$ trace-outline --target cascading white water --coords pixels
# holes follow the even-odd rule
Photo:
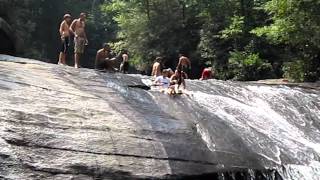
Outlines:
[[[151,102],[152,106],[160,107],[164,112],[168,113],[178,119],[189,120],[193,122],[198,133],[217,159],[217,163],[224,167],[235,167],[252,169],[276,169],[284,179],[301,180],[320,179],[320,93],[316,90],[295,87],[259,85],[252,83],[228,82],[213,80],[208,81],[188,81],[188,90],[192,91],[192,97],[183,96],[176,98],[172,98],[157,92],[149,92],[151,98],[137,90],[135,95],[127,94],[127,97],[134,101],[147,102]]]
[[[195,102],[209,113],[217,117],[231,128],[233,132],[239,136],[243,145],[250,148],[253,156],[255,154],[266,160],[274,163],[274,165],[284,166],[287,171],[282,171],[283,177],[287,179],[320,179],[320,168],[319,164],[320,146],[320,134],[319,130],[320,120],[320,93],[315,90],[309,90],[298,88],[291,88],[284,86],[270,86],[225,82],[211,81],[205,82],[190,82],[194,94],[189,103]],[[210,149],[214,148],[213,151],[229,151],[235,150],[234,154],[240,150],[232,148],[228,145],[224,146],[223,143],[217,145],[215,141],[217,136],[212,136],[210,129],[214,129],[216,119],[207,120],[201,131],[205,141]],[[202,89],[197,90],[200,85]]]

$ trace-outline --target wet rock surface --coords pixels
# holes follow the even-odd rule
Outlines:
[[[196,100],[201,96],[196,94],[192,97],[183,96],[174,98],[155,92],[150,92],[140,88],[144,86],[141,80],[142,76],[105,73],[87,69],[76,69],[69,67],[48,64],[32,60],[0,55],[0,179],[135,179],[217,179],[223,177],[227,179],[282,179],[286,173],[279,171],[283,165],[291,164],[304,165],[308,162],[317,161],[319,153],[311,147],[319,147],[319,114],[318,110],[308,118],[314,122],[308,131],[315,145],[293,151],[300,156],[282,153],[290,148],[284,143],[273,141],[273,134],[266,135],[255,131],[245,128],[250,127],[255,128],[253,124],[243,124],[241,128],[227,121],[222,121],[220,114],[208,114],[208,109],[211,105],[210,98],[202,100],[208,101],[207,108],[204,101]],[[190,88],[201,90],[201,83],[190,83]],[[309,92],[315,96],[314,103],[320,102],[318,94]],[[253,133],[249,135],[237,134],[238,130]],[[223,90],[224,86],[217,82],[218,86]],[[229,109],[233,114],[236,110]],[[276,133],[282,133],[280,128]]]

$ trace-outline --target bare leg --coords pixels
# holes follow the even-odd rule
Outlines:
[[[59,56],[59,60],[58,64],[62,64],[63,62],[63,57],[64,53],[62,52],[60,52]]]
[[[75,68],[79,68],[80,66],[79,67],[80,58],[80,54],[79,53],[75,53]]]
[[[57,64],[61,64],[66,65],[66,54],[62,52],[61,52],[59,56],[59,63]]]

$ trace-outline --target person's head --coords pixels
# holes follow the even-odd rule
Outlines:
[[[168,77],[169,75],[169,71],[166,69],[165,68],[162,72],[162,74],[164,77]]]
[[[71,18],[72,18],[70,14],[65,14],[63,17],[63,19],[69,23],[71,22]]]
[[[156,60],[156,62],[161,63],[162,61],[162,57],[157,57]]]
[[[84,21],[86,18],[86,13],[80,13],[80,20]]]
[[[170,68],[166,69],[168,70],[168,76],[172,76],[174,73],[172,69]]]
[[[106,51],[110,51],[110,47],[108,43],[104,43],[103,45],[103,49]]]

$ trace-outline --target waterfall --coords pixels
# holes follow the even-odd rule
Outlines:
[[[187,81],[188,90],[192,91],[192,96],[170,97],[164,94],[157,92],[146,92],[142,90],[130,91],[123,89],[124,94],[129,100],[139,104],[150,103],[150,107],[156,107],[169,114],[177,119],[191,121],[195,126],[199,135],[207,146],[211,151],[214,157],[219,157],[215,160],[224,167],[244,167],[250,169],[274,169],[281,175],[283,179],[302,180],[319,179],[320,175],[320,165],[319,161],[320,153],[320,92],[312,89],[306,89],[281,85],[277,86],[262,85],[251,83],[216,81],[218,80],[211,80],[207,81]],[[117,87],[120,93],[124,83],[131,84],[122,79],[112,85],[118,84]]]

